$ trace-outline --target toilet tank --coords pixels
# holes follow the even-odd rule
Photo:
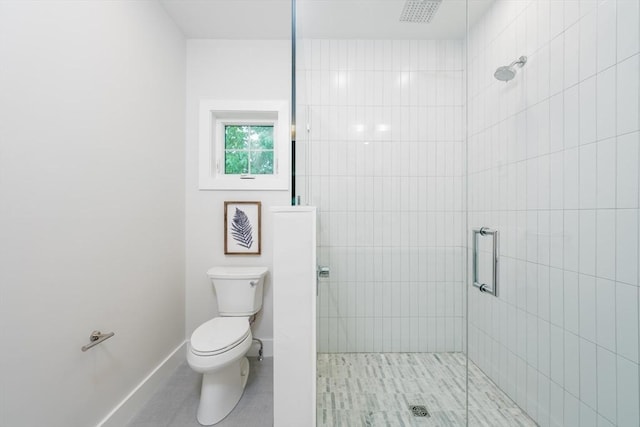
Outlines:
[[[263,301],[263,296],[264,280],[268,271],[268,267],[214,267],[208,270],[207,274],[211,280],[217,297],[218,307],[220,316],[250,316],[256,313],[261,309]]]

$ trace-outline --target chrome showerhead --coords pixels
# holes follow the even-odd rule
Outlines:
[[[516,65],[520,68],[526,64],[527,60],[527,56],[521,56],[519,59],[507,66],[502,66],[498,67],[493,76],[498,80],[507,82],[511,80],[515,77],[517,71],[515,67]]]
[[[497,80],[504,81],[506,82],[509,81],[515,77],[516,73],[515,69],[511,66],[501,66],[495,71],[494,76]]]
[[[437,11],[443,0],[407,0],[403,8],[400,18],[400,22],[415,23],[429,23]]]

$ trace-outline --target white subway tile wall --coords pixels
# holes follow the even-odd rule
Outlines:
[[[318,352],[450,352],[463,350],[463,211],[463,41],[395,40],[322,40],[310,39],[297,42],[297,183],[304,202],[318,207],[318,264],[331,266],[330,279],[319,279],[318,310]]]
[[[471,29],[469,47],[469,227],[488,226],[501,230],[500,272],[501,286],[498,299],[472,291],[469,295],[469,357],[542,426],[640,426],[639,365],[639,255],[640,73],[640,2],[636,0],[549,0],[525,1],[497,0],[486,15]],[[523,54],[530,59],[510,83],[499,82],[492,77],[496,67],[510,63]]]
[[[636,0],[499,0],[471,30],[469,46],[469,141],[465,148],[464,43],[457,41],[301,40],[298,45],[297,113],[298,183],[304,202],[319,206],[319,264],[331,266],[331,278],[319,280],[319,352],[463,351],[464,347],[463,247],[472,227],[489,226],[501,231],[499,298],[472,291],[469,296],[469,357],[542,426],[583,425],[640,425],[639,367],[640,161],[640,3]],[[495,81],[492,71],[524,54],[530,59],[510,83]],[[468,195],[465,186],[465,150],[468,157]],[[469,224],[463,223],[468,202]]]

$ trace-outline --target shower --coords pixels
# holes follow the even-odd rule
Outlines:
[[[375,2],[298,0],[298,18],[295,104],[298,112],[295,179],[302,203],[317,207],[317,263],[322,266],[316,279],[316,423],[317,427],[406,425],[497,426],[574,425],[603,422],[609,426],[640,425],[638,358],[638,167],[640,46],[634,31],[639,26],[638,1],[588,2],[565,21],[565,8],[542,8],[535,0],[400,0]],[[482,14],[472,9],[484,4]],[[617,209],[621,197],[626,208]]]
[[[507,82],[511,80],[515,77],[517,71],[515,67],[516,65],[521,68],[526,64],[527,60],[527,56],[522,56],[507,66],[502,66],[498,67],[493,76],[498,80]]]

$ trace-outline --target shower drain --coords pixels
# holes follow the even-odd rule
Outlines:
[[[430,417],[429,413],[424,405],[410,405],[409,408],[414,416],[417,417]]]

